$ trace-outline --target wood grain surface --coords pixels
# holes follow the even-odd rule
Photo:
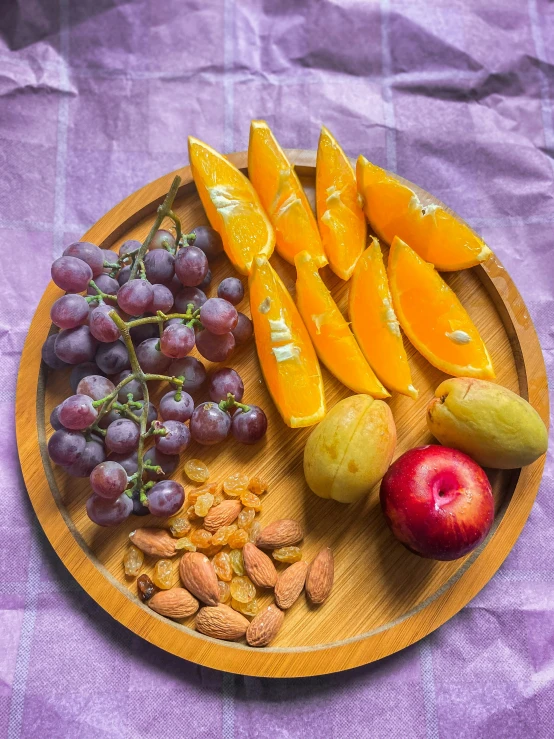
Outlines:
[[[90,492],[88,481],[70,478],[47,459],[46,442],[52,430],[47,420],[52,408],[70,394],[68,371],[52,372],[41,366],[40,349],[51,328],[48,309],[62,293],[52,282],[47,288],[34,317],[23,352],[18,379],[16,420],[19,455],[28,492],[42,527],[62,561],[91,597],[123,625],[165,650],[202,665],[231,672],[270,677],[307,676],[348,669],[388,655],[426,636],[462,608],[490,579],[514,545],[532,507],[544,466],[543,458],[523,470],[490,472],[497,512],[494,528],[484,545],[462,560],[436,563],[411,554],[393,539],[383,520],[378,503],[378,487],[364,500],[350,506],[317,498],[307,489],[302,472],[303,448],[310,429],[292,430],[283,425],[262,381],[253,341],[235,352],[229,363],[238,370],[245,383],[245,401],[261,405],[268,413],[269,427],[266,441],[252,448],[231,441],[211,448],[192,445],[173,476],[191,490],[182,468],[186,458],[200,457],[209,465],[212,481],[221,481],[233,471],[262,476],[269,486],[261,516],[262,525],[280,517],[298,518],[308,531],[303,545],[304,559],[311,560],[321,546],[332,546],[336,565],[335,585],[329,601],[320,607],[308,606],[303,596],[286,615],[284,625],[272,647],[257,650],[240,643],[223,643],[201,635],[191,629],[192,618],[178,624],[160,617],[137,599],[135,582],[124,577],[122,562],[129,532],[136,527],[161,523],[152,517],[134,518],[114,530],[97,527],[86,517],[84,503]],[[549,416],[546,373],[538,339],[525,306],[510,277],[495,257],[484,265],[445,276],[478,327],[492,356],[498,383],[527,397],[547,424]],[[82,238],[115,250],[125,238],[143,239],[174,176],[173,172],[137,191],[100,219]],[[389,402],[399,431],[395,458],[410,448],[433,441],[425,425],[425,407],[443,376],[406,342],[414,384],[421,391],[417,401],[395,394]],[[207,222],[188,167],[178,171],[183,180],[175,205],[185,231]],[[315,152],[289,150],[288,154],[297,168],[312,204],[314,199]],[[328,408],[351,393],[323,368]],[[348,286],[325,268],[321,274],[345,313]],[[270,260],[294,294],[294,269],[276,255]],[[213,264],[212,295],[221,279],[234,273],[226,257]],[[424,204],[439,201],[410,183]],[[246,168],[245,152],[228,156],[239,167]],[[248,298],[237,308],[248,314]],[[153,401],[167,388],[154,388]],[[149,572],[154,562],[146,559],[144,571]],[[195,399],[207,399],[200,390]],[[179,580],[175,560],[175,584]]]

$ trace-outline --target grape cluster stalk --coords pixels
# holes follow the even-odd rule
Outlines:
[[[174,480],[161,479],[175,470],[181,452],[186,450],[192,439],[204,446],[219,443],[231,434],[240,443],[254,444],[265,435],[268,421],[261,407],[243,404],[244,385],[237,371],[225,366],[210,374],[208,391],[210,400],[196,405],[188,391],[198,390],[207,378],[203,363],[189,355],[195,346],[203,358],[215,362],[226,362],[237,345],[245,343],[253,333],[250,319],[235,308],[245,293],[238,278],[226,278],[219,286],[218,297],[208,298],[204,292],[211,280],[210,262],[222,253],[221,237],[210,227],[199,227],[184,235],[179,218],[172,208],[181,178],[176,177],[143,244],[130,239],[121,245],[118,256],[87,242],[72,243],[52,265],[52,280],[67,293],[53,304],[50,315],[59,332],[48,337],[42,349],[43,362],[53,370],[74,364],[70,381],[74,393],[53,410],[50,421],[55,430],[47,445],[51,459],[73,476],[89,477],[93,493],[86,505],[88,516],[98,525],[115,526],[132,514],[174,515],[184,503],[184,488]],[[165,381],[172,387],[161,399],[159,411],[150,402],[148,382]],[[172,221],[174,232],[160,228],[166,217]],[[152,438],[155,446],[145,449]]]

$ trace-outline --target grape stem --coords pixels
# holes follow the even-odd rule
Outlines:
[[[143,244],[136,254],[131,271],[129,280],[137,279],[137,273],[141,267],[144,268],[143,260],[151,242],[156,233],[159,229],[164,218],[170,216],[170,213],[173,213],[172,208],[174,200],[181,182],[181,178],[177,175],[173,181],[168,193],[162,204],[158,207],[157,214],[155,221]]]
[[[237,401],[232,393],[227,393],[227,400],[223,400],[217,405],[220,409],[227,412],[229,410],[238,408],[245,412],[250,410],[250,406],[241,403]]]
[[[105,293],[97,286],[94,280],[90,280],[89,285],[91,287],[95,290],[96,294],[95,295],[85,296],[85,300],[89,303],[98,301],[100,303],[107,299],[115,301],[117,300],[117,296]]]

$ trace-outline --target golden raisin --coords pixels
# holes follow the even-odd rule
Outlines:
[[[222,603],[227,603],[230,598],[230,587],[228,583],[220,580],[218,581],[219,595],[219,601]]]
[[[250,508],[257,512],[261,510],[262,506],[260,498],[256,494],[246,491],[241,494],[241,502],[245,507]]]
[[[230,536],[237,528],[237,524],[230,524],[232,525],[220,527],[213,535],[212,540],[212,544],[217,545],[226,545]]]
[[[300,561],[302,558],[302,553],[300,548],[296,546],[287,546],[274,550],[272,554],[273,558],[281,562],[290,563],[294,563]]]
[[[229,554],[231,565],[234,573],[239,576],[243,576],[245,573],[242,550],[238,549],[233,549]]]
[[[243,547],[248,541],[248,533],[243,529],[238,529],[230,535],[228,540],[228,544],[231,548],[235,549],[239,549]]]
[[[223,502],[225,498],[224,497],[221,493],[218,493],[214,495],[213,505],[214,507],[218,505],[222,502]]]
[[[200,517],[205,517],[212,506],[213,505],[214,497],[211,493],[205,493],[197,498],[196,502],[194,507],[196,515]]]
[[[248,490],[255,494],[259,496],[267,492],[267,485],[258,477],[254,477],[249,480],[248,486]]]
[[[248,603],[242,603],[234,599],[232,601],[231,606],[236,610],[240,612],[244,615],[253,617],[259,612],[260,608],[260,604],[256,598]]]
[[[165,590],[172,588],[173,578],[173,572],[172,561],[165,559],[159,559],[156,563],[152,577],[153,583],[159,588]]]
[[[200,459],[188,459],[184,466],[185,473],[189,478],[195,482],[205,482],[209,477],[209,471],[206,465]]]
[[[174,537],[179,538],[187,536],[191,529],[191,525],[188,519],[182,516],[177,516],[169,519],[170,531]]]
[[[237,520],[238,528],[248,530],[252,524],[255,517],[255,513],[254,509],[250,508],[243,508],[239,514]]]
[[[138,577],[137,581],[137,585],[139,596],[144,603],[151,598],[156,592],[156,588],[151,580],[147,575],[143,573]]]
[[[131,544],[127,549],[125,553],[123,562],[125,575],[129,577],[137,577],[144,562],[144,553],[135,546]]]
[[[212,535],[207,531],[203,529],[198,529],[193,531],[190,537],[191,542],[199,549],[206,549],[211,545],[212,541]]]
[[[190,491],[189,491],[187,495],[187,503],[190,505],[194,505],[200,496],[208,493],[212,495],[215,495],[217,489],[217,485],[215,483],[211,483]]]
[[[222,548],[222,546],[216,545],[214,547],[213,542],[212,544],[204,549],[202,549],[202,552],[205,556],[212,557],[220,552]]]
[[[230,559],[228,553],[219,551],[219,553],[215,555],[212,561],[213,566],[219,579],[228,582],[230,582],[233,576],[233,572]]]
[[[175,544],[176,551],[182,549],[186,551],[196,551],[196,547],[191,541],[189,537],[181,537]]]
[[[199,521],[200,517],[196,514],[194,505],[192,505],[186,509],[186,513],[185,514],[188,520],[192,522]]]
[[[256,597],[256,588],[249,578],[245,576],[233,577],[230,583],[230,590],[232,598],[233,598],[241,603],[248,603]]]
[[[239,497],[247,488],[248,484],[248,480],[247,476],[239,473],[236,473],[229,476],[223,483],[223,489],[226,494],[231,497]]]
[[[255,520],[249,530],[249,542],[255,543],[260,532],[262,528],[260,522]]]

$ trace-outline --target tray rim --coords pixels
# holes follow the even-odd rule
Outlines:
[[[469,602],[496,572],[517,540],[532,507],[542,478],[545,456],[520,471],[510,500],[497,526],[478,554],[448,588],[427,605],[384,631],[358,636],[330,646],[252,649],[243,645],[216,641],[189,629],[182,639],[175,640],[175,624],[163,619],[108,580],[89,557],[52,494],[42,458],[38,472],[31,463],[45,453],[40,437],[44,432],[44,391],[46,374],[41,365],[39,348],[50,328],[49,306],[60,291],[51,281],[46,289],[32,319],[19,366],[16,399],[16,430],[18,450],[24,479],[35,513],[49,541],[66,567],[90,596],[115,619],[135,633],[170,653],[211,668],[248,675],[270,677],[292,677],[311,676],[349,669],[389,655],[416,642],[443,624]],[[474,268],[500,313],[514,353],[522,356],[516,364],[521,394],[531,402],[548,426],[550,420],[547,376],[542,352],[534,326],[522,298],[510,277],[495,255],[484,264]],[[101,217],[82,237],[107,249],[134,224],[153,211],[162,201],[174,176],[178,173],[182,179],[177,198],[196,189],[188,166],[158,178],[130,195]],[[294,149],[286,151],[299,174],[313,174],[316,155],[314,151]],[[414,183],[394,175],[417,192],[425,200],[443,204]],[[226,155],[238,168],[246,169],[247,152]],[[37,386],[36,402],[30,408],[28,388]]]

